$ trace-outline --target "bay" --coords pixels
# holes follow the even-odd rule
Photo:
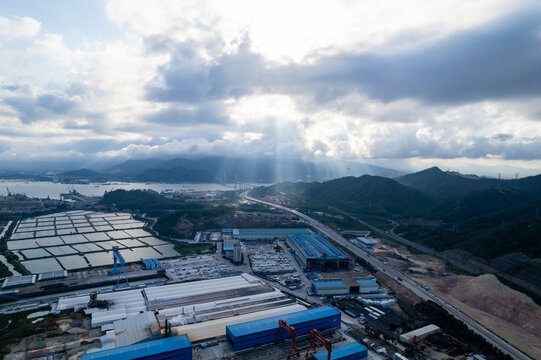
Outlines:
[[[175,184],[163,183],[115,182],[80,184],[66,184],[42,181],[6,180],[0,179],[0,195],[7,195],[7,187],[12,194],[24,194],[29,197],[34,198],[43,198],[60,199],[60,194],[67,193],[74,188],[78,193],[88,196],[102,196],[106,190],[107,192],[119,189],[129,190],[138,189],[149,189],[159,192],[166,191],[185,192],[208,191],[217,191],[234,190],[235,188],[233,184],[226,185],[214,183],[179,183]]]

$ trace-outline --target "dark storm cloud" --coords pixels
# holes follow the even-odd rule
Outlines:
[[[48,118],[53,115],[65,115],[69,114],[77,107],[77,103],[67,98],[60,96],[50,94],[46,94],[35,97],[31,95],[23,95],[5,98],[3,102],[8,105],[18,113],[21,122],[28,123]]]
[[[332,56],[323,56],[309,65],[281,65],[273,63],[250,51],[248,42],[242,45],[237,53],[220,57],[214,64],[204,64],[194,60],[184,46],[172,52],[172,60],[160,70],[160,82],[147,88],[149,100],[164,102],[194,102],[231,97],[239,97],[256,92],[298,94],[309,96],[317,103],[324,103],[354,92],[364,93],[379,100],[388,101],[404,98],[413,98],[430,103],[464,103],[490,99],[513,98],[541,95],[541,11],[537,8],[526,13],[516,14],[475,29],[453,34],[432,44],[384,54],[372,53],[344,53]]]
[[[496,134],[492,136],[492,140],[493,139],[500,141],[505,141],[510,140],[514,137],[513,136],[512,134],[500,133],[501,134]]]
[[[82,108],[81,101],[64,95],[56,93],[47,93],[36,96],[31,93],[24,87],[15,87],[18,89],[25,89],[25,91],[21,91],[14,95],[6,97],[0,100],[16,112],[18,117],[21,122],[27,124],[42,120],[64,118],[65,120],[63,124],[66,129],[99,129],[104,114],[97,111],[88,111]],[[84,118],[86,122],[80,123],[72,119],[77,117]]]

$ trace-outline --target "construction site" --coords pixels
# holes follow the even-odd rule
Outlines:
[[[534,358],[541,358],[541,347],[538,340],[541,335],[541,307],[526,295],[503,284],[495,275],[489,274],[474,276],[453,274],[446,270],[446,262],[431,255],[413,253],[403,246],[389,242],[375,244],[372,254],[380,257],[424,286],[459,309],[478,321],[492,331],[516,346]],[[394,290],[405,296],[400,287]]]

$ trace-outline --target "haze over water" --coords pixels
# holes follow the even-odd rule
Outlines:
[[[180,191],[197,191],[230,190],[235,188],[231,185],[226,185],[211,183],[182,183],[178,184],[160,183],[116,182],[81,184],[67,184],[38,181],[0,180],[0,195],[7,195],[7,187],[12,194],[24,194],[29,197],[60,199],[60,194],[67,193],[74,188],[78,193],[88,196],[103,196],[105,191],[111,191],[121,189],[127,190],[138,189],[150,189],[159,192],[167,190]]]

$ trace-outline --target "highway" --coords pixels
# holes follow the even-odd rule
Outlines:
[[[421,285],[410,279],[405,275],[377,258],[369,254],[351,243],[329,227],[310,217],[293,209],[269,202],[250,197],[242,193],[243,198],[250,201],[283,210],[298,216],[321,233],[369,263],[375,268],[386,273],[390,277],[399,282],[423,300],[431,300],[441,306],[458,319],[464,322],[470,329],[484,338],[489,343],[515,359],[526,360],[532,359],[471,318],[426,289]]]

